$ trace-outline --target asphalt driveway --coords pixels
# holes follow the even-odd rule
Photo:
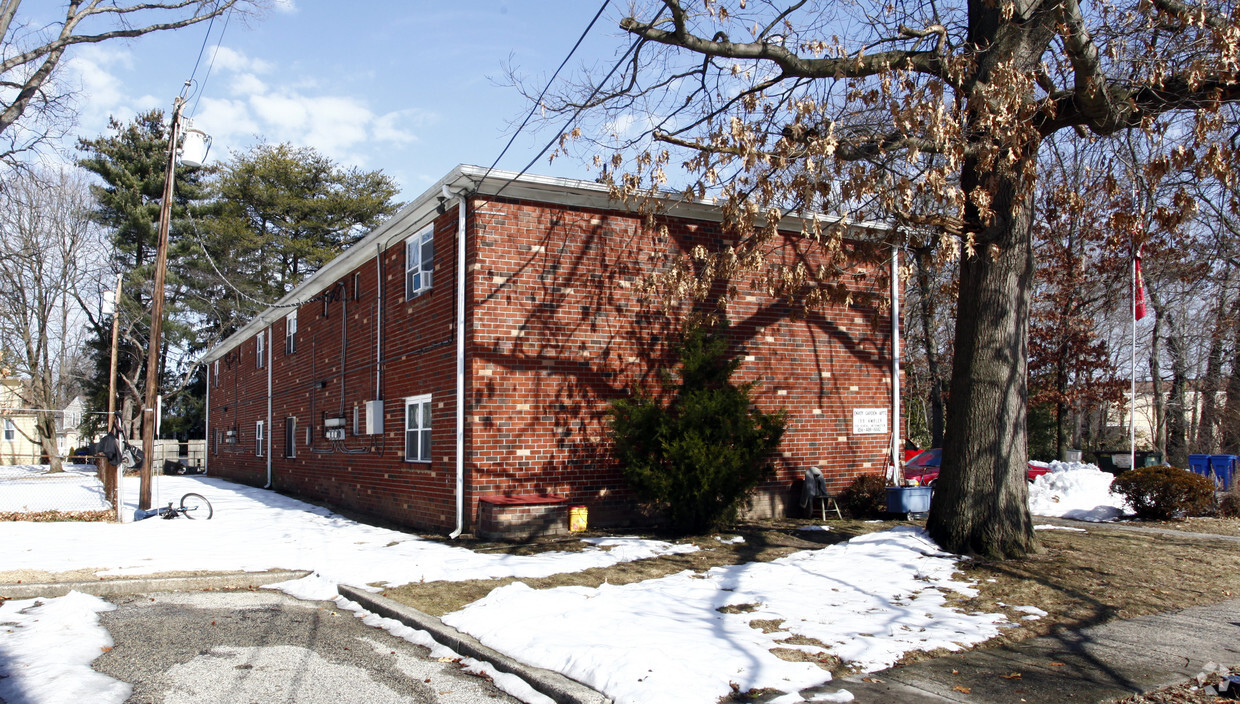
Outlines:
[[[485,679],[462,671],[457,664],[431,658],[426,649],[365,625],[350,612],[337,610],[332,602],[302,602],[278,592],[263,590],[228,592],[173,592],[116,596],[109,598],[119,608],[101,615],[101,625],[111,633],[116,645],[93,662],[94,669],[134,686],[130,704],[265,704],[284,701],[300,704],[382,704],[402,702],[456,704],[517,701]]]

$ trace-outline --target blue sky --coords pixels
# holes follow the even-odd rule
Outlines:
[[[400,183],[403,199],[413,198],[460,162],[490,166],[529,106],[515,89],[503,84],[506,64],[541,88],[597,11],[600,3],[565,0],[488,0],[337,3],[325,0],[283,0],[261,17],[225,24],[217,20],[210,34],[189,105],[196,126],[213,136],[212,162],[264,140],[312,147],[345,165],[384,170]],[[126,121],[140,111],[161,106],[166,112],[190,76],[207,32],[205,24],[127,41],[75,47],[69,54],[63,78],[79,89],[77,136],[93,137],[104,133],[110,114]],[[617,26],[623,6],[608,8],[565,71],[596,62],[608,63],[627,43]],[[554,134],[523,132],[497,168],[519,171]],[[581,162],[560,158],[549,166],[544,157],[530,172],[591,179]]]

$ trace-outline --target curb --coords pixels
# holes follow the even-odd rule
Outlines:
[[[390,599],[345,585],[338,585],[340,595],[363,606],[367,610],[387,618],[392,618],[410,627],[429,632],[436,641],[463,655],[489,663],[497,670],[520,677],[534,689],[560,704],[611,704],[611,700],[601,693],[557,672],[529,666],[485,646],[476,639],[444,624],[437,618]]]
[[[309,575],[310,571],[275,570],[277,571],[230,573],[180,577],[150,577],[109,580],[47,583],[30,583],[0,584],[0,596],[12,599],[24,599],[40,597],[58,597],[74,591],[100,596],[106,596],[169,591],[198,591],[208,589],[239,589],[254,588],[285,581],[302,578]]]

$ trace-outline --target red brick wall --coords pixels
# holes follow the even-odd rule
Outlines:
[[[476,494],[552,492],[590,506],[591,524],[621,522],[632,516],[632,498],[608,452],[606,410],[610,400],[626,395],[638,383],[654,387],[677,322],[662,311],[660,301],[638,292],[645,273],[666,265],[674,254],[700,244],[713,249],[723,241],[718,226],[699,222],[668,221],[667,237],[644,231],[638,217],[533,203],[478,202],[475,278],[470,378],[471,478]],[[791,418],[774,479],[763,487],[752,508],[756,514],[782,513],[806,466],[819,465],[836,491],[861,472],[881,472],[886,466],[888,435],[852,435],[852,409],[889,407],[889,327],[889,318],[866,309],[837,307],[793,321],[787,309],[751,285],[729,309],[737,353],[745,356],[737,380],[758,380],[757,404],[765,410],[788,409]]]
[[[379,398],[384,399],[383,434],[365,435],[365,403],[376,398],[376,357],[379,277],[374,257],[339,279],[333,286],[298,308],[296,352],[285,354],[285,317],[273,321],[271,450],[273,485],[280,490],[412,526],[439,527],[455,525],[454,462],[455,337],[453,333],[456,211],[436,219],[434,288],[406,301],[404,236],[391,241],[382,258],[382,359]],[[237,369],[221,366],[221,385],[246,400],[233,404],[213,385],[209,420],[213,429],[230,422],[234,408],[244,408],[247,415],[241,424],[242,452],[230,452],[223,444],[218,454],[209,446],[211,473],[255,485],[266,483],[266,458],[254,457],[254,420],[266,415],[267,369],[254,371],[252,338],[238,346],[244,361]],[[432,463],[404,462],[404,397],[432,393],[433,411]],[[345,440],[334,443],[325,438],[325,417],[345,417]],[[295,457],[287,457],[286,418],[296,417]],[[354,408],[359,420],[358,433],[354,433]]]
[[[531,203],[474,199],[468,217],[467,296],[466,521],[477,522],[479,496],[512,493],[556,493],[589,507],[591,525],[621,524],[634,519],[632,498],[607,450],[606,405],[640,383],[653,387],[676,323],[655,299],[639,293],[643,276],[694,244],[718,247],[722,235],[714,224],[670,221],[666,236],[644,231],[639,218],[613,212]],[[434,288],[408,302],[404,297],[404,238],[390,242],[381,259],[383,273],[381,396],[386,402],[382,436],[353,435],[353,409],[375,397],[378,274],[373,258],[340,279],[334,299],[309,301],[299,307],[296,353],[284,354],[285,318],[271,323],[274,395],[270,433],[274,487],[415,527],[449,529],[455,525],[455,212],[454,208],[436,219]],[[794,321],[781,306],[746,284],[729,311],[742,363],[739,380],[758,379],[757,402],[764,409],[788,408],[790,419],[775,478],[765,485],[753,509],[759,514],[782,512],[805,467],[817,463],[837,490],[857,473],[883,471],[887,435],[852,436],[852,409],[889,406],[889,318],[870,310],[838,307]],[[211,376],[211,430],[237,427],[238,444],[209,446],[211,473],[259,485],[266,482],[266,458],[254,456],[255,421],[266,417],[267,369],[256,369],[252,337],[222,359],[218,386]],[[404,462],[404,397],[432,393],[432,462]],[[338,414],[343,401],[347,437],[343,444],[324,440],[324,416]],[[284,429],[287,416],[297,416],[296,458],[286,458]],[[361,299],[353,300],[354,274],[360,274]]]

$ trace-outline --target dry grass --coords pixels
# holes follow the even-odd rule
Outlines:
[[[895,522],[833,521],[829,532],[795,530],[808,522],[790,520],[738,526],[735,531],[719,535],[726,537],[738,535],[746,538],[743,543],[730,544],[721,542],[716,535],[701,536],[683,541],[697,545],[700,549],[692,553],[665,556],[542,578],[519,580],[536,589],[548,589],[560,586],[579,586],[596,587],[605,583],[619,585],[654,579],[687,570],[701,573],[718,566],[767,561],[802,550],[846,541],[854,537],[894,526]],[[484,597],[492,590],[518,580],[511,578],[504,579],[419,583],[387,588],[383,594],[433,616],[442,616]],[[490,543],[477,543],[470,547],[476,550],[505,552],[512,554],[528,554],[550,550],[579,549],[586,545],[575,537],[518,546]]]
[[[1121,525],[1089,525],[1086,532],[1038,531],[1042,552],[1020,560],[999,561],[969,560],[962,563],[962,574],[977,583],[979,595],[973,598],[950,596],[962,609],[1005,613],[1014,625],[986,645],[1014,642],[1067,629],[1077,629],[1105,622],[1222,601],[1240,595],[1240,572],[1233,568],[1240,560],[1240,542],[1192,537],[1190,532],[1240,536],[1240,519],[1194,519],[1187,521],[1136,525],[1174,529],[1176,533],[1155,533],[1127,530]],[[673,555],[576,573],[522,581],[539,590],[568,585],[591,586],[631,583],[688,570],[703,572],[712,567],[755,561],[768,561],[799,550],[819,548],[896,525],[892,522],[830,521],[831,532],[803,532],[795,528],[813,523],[799,520],[780,520],[741,526],[732,534],[744,536],[743,544],[723,544],[712,535],[690,539],[702,550],[686,555]],[[515,579],[416,584],[386,589],[385,595],[436,616],[455,611]],[[826,652],[810,654],[791,649],[779,649],[778,656],[815,662],[837,674],[847,671],[847,666]],[[1028,620],[1011,606],[1036,606],[1049,614],[1037,620]],[[751,626],[770,632],[780,630],[779,622],[754,620]],[[902,662],[913,662],[944,653],[922,652],[909,654]],[[790,643],[816,645],[794,636]]]
[[[0,512],[0,521],[59,522],[63,521],[76,522],[108,522],[115,519],[115,512],[110,510],[74,511],[66,511],[51,510],[36,512]]]

